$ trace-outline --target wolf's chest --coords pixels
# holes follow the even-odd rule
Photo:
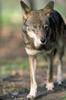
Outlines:
[[[53,51],[51,50],[47,50],[49,51],[43,50],[39,50],[33,49],[25,48],[27,54],[30,55],[34,55],[42,53],[45,55],[49,54]]]

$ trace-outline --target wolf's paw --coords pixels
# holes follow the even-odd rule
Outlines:
[[[52,91],[54,87],[54,86],[53,82],[48,82],[46,85],[47,90],[51,90]]]
[[[28,99],[31,99],[36,97],[36,94],[29,93],[27,96]]]
[[[57,80],[58,85],[62,85],[63,81],[64,80]]]
[[[27,96],[28,99],[35,98],[37,93],[37,86],[33,86],[30,91],[30,92]]]
[[[61,75],[57,77],[57,81],[58,85],[62,85],[63,81],[63,75],[62,77]]]

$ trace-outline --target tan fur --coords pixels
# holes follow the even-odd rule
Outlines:
[[[30,86],[30,91],[27,97],[28,98],[36,97],[37,91],[37,86],[35,74],[36,68],[36,57],[38,53],[44,53],[47,58],[48,65],[47,74],[47,81],[46,86],[47,90],[53,90],[54,86],[53,81],[53,63],[54,55],[58,54],[59,61],[58,65],[57,78],[58,85],[60,83],[62,84],[63,79],[62,78],[62,73],[63,75],[62,71],[63,63],[62,59],[64,54],[64,50],[65,44],[64,45],[65,40],[64,42],[65,32],[65,28],[66,26],[63,19],[59,13],[57,11],[53,10],[54,5],[50,4],[44,9],[39,11],[34,11],[28,10],[26,14],[25,8],[24,10],[25,12],[24,24],[23,31],[24,40],[25,44],[25,49],[29,57],[30,73],[30,81],[31,79]],[[24,5],[23,7],[24,9]]]

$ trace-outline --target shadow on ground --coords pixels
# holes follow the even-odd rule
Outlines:
[[[27,100],[27,98],[26,97],[29,92],[29,90],[27,85],[26,83],[26,87],[25,88],[23,84],[25,83],[21,83],[24,81],[22,81],[22,77],[21,77],[18,75],[15,76],[9,76],[4,78],[0,80],[0,100]],[[58,85],[57,83],[53,84],[55,85],[55,87],[53,91],[49,91],[49,93],[45,87],[45,85],[42,85],[38,86],[38,91],[37,95],[35,99],[31,99],[34,100],[49,100],[47,99],[52,100],[66,100],[66,99],[62,99],[65,97],[66,97],[66,79],[64,80],[62,85]]]
[[[56,84],[55,89],[52,92],[50,91],[48,92],[45,87],[42,86],[42,87],[38,87],[38,93],[37,93],[37,97],[35,99],[31,99],[31,100],[48,100],[48,97],[49,97],[49,100],[63,100],[61,97],[57,97],[58,96],[58,94],[61,94],[62,92],[66,92],[66,80],[65,80],[65,83],[62,86],[59,86]],[[14,91],[7,94],[5,95],[0,96],[0,100],[27,100],[26,96],[28,94],[29,90],[27,88],[21,88],[20,90],[17,91]],[[51,98],[54,98],[54,99]],[[47,97],[47,96],[49,96]],[[47,99],[46,99],[47,98]]]

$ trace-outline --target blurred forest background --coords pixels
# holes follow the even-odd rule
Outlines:
[[[23,69],[27,68],[28,64],[27,56],[24,49],[22,38],[21,34],[23,33],[21,32],[22,26],[22,18],[23,12],[20,5],[20,0],[0,0],[0,75],[3,75],[1,76],[5,75],[5,73],[9,74],[11,71],[14,75],[15,71],[15,68],[18,72],[18,68],[20,72]],[[55,9],[56,9],[60,12],[66,22],[66,0],[56,0],[55,5]]]

